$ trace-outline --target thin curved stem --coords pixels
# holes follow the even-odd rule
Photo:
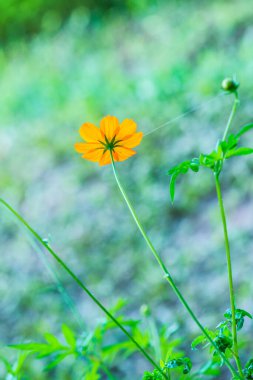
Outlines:
[[[36,239],[36,240],[42,244],[45,248],[53,257],[65,270],[79,286],[95,303],[119,328],[129,339],[138,349],[142,354],[152,365],[155,368],[162,374],[165,379],[168,379],[167,375],[166,375],[151,357],[145,350],[131,335],[124,327],[106,308],[95,296],[83,283],[55,252],[27,222],[23,218],[19,213],[15,210],[4,200],[0,198],[0,203],[4,206],[24,225]]]
[[[226,140],[228,133],[232,123],[232,121],[236,112],[237,108],[238,104],[239,106],[239,100],[238,93],[236,90],[234,93],[234,101],[232,109],[226,126],[223,137],[223,141]]]
[[[113,157],[112,153],[111,154],[112,166],[115,179],[121,193],[138,228],[151,251],[158,263],[162,270],[164,274],[166,279],[169,283],[174,292],[184,307],[188,312],[196,324],[200,329],[208,341],[215,349],[220,354],[230,371],[236,379],[241,379],[241,376],[239,376],[235,369],[231,364],[226,357],[220,350],[198,319],[184,298],[182,294],[174,282],[169,272],[160,256],[153,245],[151,241],[147,235],[127,195],[118,177]]]
[[[85,326],[83,319],[78,310],[74,301],[65,288],[61,281],[57,272],[50,263],[41,246],[37,241],[36,243],[27,229],[23,225],[23,229],[32,246],[38,254],[38,255],[46,269],[48,270],[49,274],[54,282],[57,290],[62,297],[62,298],[66,305],[72,313],[73,316],[79,327],[79,328],[83,329]],[[19,223],[18,219],[17,221],[16,220],[17,224]]]
[[[220,211],[222,221],[225,244],[227,264],[228,273],[229,287],[230,299],[232,319],[232,330],[233,348],[234,356],[240,375],[243,377],[242,367],[241,362],[239,357],[238,344],[237,336],[236,315],[235,297],[234,293],[233,278],[231,258],[230,247],[228,235],[227,225],[225,212],[219,178],[219,177],[216,173],[215,177],[216,189],[217,195]]]

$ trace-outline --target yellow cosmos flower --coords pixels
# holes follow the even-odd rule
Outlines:
[[[80,136],[87,142],[83,143],[75,143],[75,149],[77,152],[82,154],[82,158],[99,163],[99,165],[106,165],[111,163],[111,154],[112,154],[114,161],[123,161],[137,153],[132,148],[140,144],[143,136],[143,132],[136,132],[137,126],[135,122],[130,119],[125,119],[121,124],[115,116],[105,116],[100,123],[100,129],[91,123],[84,123],[79,130]]]

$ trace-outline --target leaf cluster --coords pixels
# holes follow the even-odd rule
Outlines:
[[[190,359],[188,357],[185,357],[177,359],[173,359],[169,360],[166,364],[166,367],[171,369],[178,368],[178,367],[182,368],[183,375],[184,374],[188,374],[190,371],[192,367],[192,363]]]
[[[44,334],[45,342],[41,343],[36,342],[15,344],[9,346],[12,348],[27,352],[31,354],[34,354],[37,359],[41,359],[47,357],[51,357],[50,363],[45,367],[45,371],[51,369],[60,363],[65,358],[70,355],[78,355],[78,351],[77,342],[76,338],[73,332],[65,323],[62,327],[62,332],[64,336],[65,340],[64,344],[59,341],[54,335],[50,333]]]
[[[191,360],[187,357],[181,357],[179,358],[172,358],[165,363],[161,360],[162,371],[163,369],[164,374],[169,375],[169,371],[172,370],[179,369],[183,374],[184,375],[188,374],[191,370],[192,368],[192,364]],[[142,380],[164,380],[164,379],[163,375],[156,369],[152,372],[145,372],[143,376]]]
[[[252,359],[248,360],[243,371],[244,374],[247,380],[252,380],[253,378],[253,359],[251,358]]]
[[[121,361],[138,351],[136,347],[130,340],[124,338],[120,333],[117,335],[117,328],[114,322],[107,318],[104,318],[99,320],[93,330],[88,333],[87,332],[75,333],[73,329],[66,325],[62,325],[62,333],[64,341],[50,333],[45,333],[43,342],[30,342],[10,345],[10,348],[19,350],[27,357],[33,355],[36,359],[42,360],[44,371],[51,371],[65,359],[71,356],[75,363],[76,368],[79,360],[81,364],[82,379],[89,380],[98,380],[107,376],[108,379],[115,380],[114,371],[121,373]],[[158,327],[150,311],[143,321],[131,318],[126,318],[121,311],[125,304],[124,300],[120,299],[110,311],[125,328],[127,328],[135,340],[139,342],[151,355],[161,357],[161,366],[166,372],[169,368],[178,373],[188,373],[191,367],[190,359],[184,358],[184,352],[179,349],[182,340],[171,336],[177,330],[171,327],[165,326]],[[154,376],[150,378],[159,379],[161,373],[155,370],[153,373],[146,372],[144,376]],[[115,342],[112,341],[112,330],[116,334],[116,338]],[[20,365],[19,374],[24,372]]]
[[[245,317],[247,317],[251,319],[253,318],[251,314],[248,312],[242,309],[236,309],[235,317],[236,323],[237,331],[241,330],[244,324]],[[229,326],[231,326],[232,322],[232,313],[231,309],[227,309],[225,313],[224,312],[224,316],[226,319],[225,323]]]
[[[225,140],[218,141],[216,148],[209,154],[205,154],[201,153],[198,158],[194,158],[190,160],[185,161],[171,168],[168,172],[170,176],[170,194],[171,202],[174,203],[175,191],[175,187],[176,181],[179,175],[185,174],[190,170],[196,173],[199,172],[200,168],[202,167],[210,169],[214,174],[219,175],[221,172],[223,167],[224,161],[236,156],[248,155],[253,153],[253,149],[248,147],[238,147],[239,142],[241,137],[242,136],[253,128],[253,123],[243,126],[237,134],[232,134]]]
[[[201,346],[204,348],[209,348],[212,355],[211,359],[199,372],[199,374],[211,375],[215,375],[219,374],[219,368],[224,364],[223,360],[218,352],[223,352],[229,360],[233,355],[233,349],[232,351],[233,343],[231,330],[232,326],[232,313],[230,309],[227,309],[224,314],[225,320],[224,320],[218,324],[215,330],[210,330],[206,329],[209,335],[213,340],[219,350],[215,350],[206,339],[205,335],[200,335],[196,337],[193,341],[191,345],[192,349],[197,349]],[[236,326],[238,331],[241,330],[244,324],[245,317],[252,319],[252,315],[248,312],[242,309],[235,309]],[[245,373],[247,372],[251,377],[245,378],[253,379],[253,358],[252,361],[249,361],[245,368]]]

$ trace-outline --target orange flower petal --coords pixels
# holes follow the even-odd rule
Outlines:
[[[82,157],[83,158],[84,158],[91,161],[95,162],[99,162],[103,154],[104,149],[93,149],[95,150],[90,150],[84,153]]]
[[[137,129],[137,125],[133,120],[129,119],[125,119],[120,125],[120,127],[119,131],[117,135],[117,140],[121,140],[131,136],[136,130]]]
[[[111,159],[110,152],[108,149],[107,152],[106,150],[100,158],[99,163],[100,166],[108,165],[107,164],[111,163]]]
[[[76,143],[74,146],[76,151],[79,153],[83,153],[87,150],[86,145],[85,143]]]
[[[109,143],[117,133],[119,129],[119,120],[114,116],[107,116],[103,118],[100,123],[100,129],[101,133],[108,139]]]
[[[143,133],[141,132],[137,132],[139,133],[134,133],[132,136],[127,139],[122,140],[119,144],[122,146],[130,148],[132,148],[140,144],[141,141],[143,137]]]
[[[104,146],[100,143],[94,142],[96,143],[90,142],[92,143],[77,143],[74,145],[75,149],[78,153],[85,153],[85,152],[97,149],[104,149]]]
[[[88,142],[97,141],[103,139],[99,128],[97,128],[94,124],[90,123],[87,122],[82,125],[79,130],[80,135],[84,140]]]
[[[117,161],[123,161],[136,154],[136,152],[134,150],[123,147],[116,147],[118,148],[114,148],[113,156],[116,162]]]

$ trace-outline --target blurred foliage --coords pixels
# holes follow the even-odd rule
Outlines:
[[[99,22],[99,19],[103,18],[104,12],[108,13],[123,12],[129,13],[130,15],[145,9],[154,2],[150,0],[101,0],[97,1],[91,0],[53,0],[5,0],[0,3],[0,41],[5,42],[9,42],[16,39],[31,37],[38,32],[44,32],[51,33],[56,31],[61,28],[68,19],[73,11],[81,12],[88,12],[93,23]]]
[[[100,168],[95,164],[82,160],[74,153],[73,144],[79,139],[78,128],[84,121],[98,122],[105,114],[115,114],[121,120],[126,117],[136,119],[139,129],[147,133],[167,122],[164,127],[145,137],[134,158],[118,165],[121,177],[144,225],[186,297],[204,324],[211,328],[217,325],[217,316],[229,307],[223,238],[219,223],[212,174],[206,171],[197,176],[186,176],[178,182],[175,206],[170,207],[168,168],[201,152],[210,152],[223,132],[232,102],[230,96],[220,96],[219,88],[222,79],[235,73],[241,84],[239,91],[241,102],[232,130],[252,121],[252,25],[253,11],[246,0],[201,2],[193,1],[167,2],[129,1],[127,11],[116,9],[99,13],[86,6],[69,8],[76,2],[69,2],[62,14],[57,8],[45,22],[44,15],[55,2],[36,12],[37,26],[27,32],[30,21],[22,21],[20,9],[27,1],[21,1],[13,8],[10,1],[1,1],[1,28],[4,45],[0,49],[0,120],[1,163],[0,182],[2,196],[7,198],[51,244],[106,305],[112,305],[120,295],[129,299],[125,315],[135,318],[140,305],[148,300],[160,325],[169,324],[176,319],[185,338],[186,351],[190,344],[191,335],[197,332],[166,285],[129,216],[115,185],[110,167]],[[80,321],[91,331],[100,315],[95,305],[83,295],[70,280],[33,241],[29,241],[2,209],[0,231],[1,257],[0,295],[0,333],[3,344],[40,340],[46,330],[58,336],[63,323],[78,330]],[[252,312],[252,260],[253,170],[252,157],[228,160],[221,180],[228,217],[237,294],[237,307]],[[146,362],[134,356],[127,380],[146,369]],[[246,139],[242,136],[242,146],[253,146],[253,134],[249,131]],[[71,296],[66,298],[55,283],[56,276]],[[34,378],[39,378],[42,368],[31,365],[30,372]],[[72,300],[81,318],[74,318]],[[245,335],[249,330],[249,321],[245,320]],[[123,366],[126,374],[130,363],[126,361]],[[194,362],[198,361],[193,351],[191,356]]]
[[[40,379],[45,379],[54,376],[64,379],[65,374],[73,379],[98,380],[105,377],[112,380],[126,376],[124,362],[133,358],[133,354],[140,355],[134,344],[119,333],[117,326],[110,320],[104,318],[99,320],[93,330],[87,331],[82,330],[79,336],[66,324],[62,325],[61,333],[63,340],[48,332],[44,334],[44,342],[30,342],[10,345],[10,349],[18,349],[21,353],[13,366],[4,356],[0,357],[0,361],[4,363],[11,380],[16,380],[30,378],[32,374],[29,363],[34,358],[41,361],[44,374],[41,374]],[[122,307],[126,303],[122,300],[118,300],[117,304],[110,310],[130,333],[135,340],[141,343],[142,347],[148,351],[151,356],[159,356],[164,367],[168,368],[179,379],[189,380],[191,376],[181,376],[190,373],[192,365],[189,358],[184,357],[184,352],[179,348],[183,341],[176,337],[177,331],[177,326],[170,326],[166,325],[158,327],[157,323],[150,312],[141,319],[126,319],[122,313]],[[146,380],[148,372],[143,376]],[[133,370],[129,367],[130,375]],[[155,334],[158,339],[153,339]],[[66,364],[67,359],[71,359]]]

